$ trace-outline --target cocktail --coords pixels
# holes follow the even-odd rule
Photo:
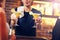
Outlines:
[[[15,26],[18,26],[17,21],[19,17],[21,14],[20,12],[16,12],[14,13],[16,17],[17,18],[15,22]]]
[[[35,19],[36,19],[41,15],[36,13],[35,13],[33,14],[32,14],[34,18]]]
[[[21,14],[20,12],[16,12],[14,13],[16,16],[17,19]]]
[[[30,15],[33,15],[33,19],[35,20],[34,29],[36,26],[36,21],[40,15],[41,14],[39,14],[35,13]]]

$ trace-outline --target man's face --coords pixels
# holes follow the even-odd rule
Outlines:
[[[32,5],[33,0],[22,0],[22,1],[25,6],[29,6]]]

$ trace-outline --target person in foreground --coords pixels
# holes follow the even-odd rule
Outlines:
[[[58,18],[57,19],[57,20],[52,32],[52,40],[60,40],[60,17]]]
[[[2,8],[2,4],[1,4],[3,1],[4,0],[0,0],[0,36],[0,40],[8,40],[8,33],[6,25],[6,17],[4,9]]]

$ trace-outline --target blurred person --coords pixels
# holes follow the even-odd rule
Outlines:
[[[58,18],[57,19],[57,20],[52,32],[52,40],[60,40],[60,17]]]
[[[8,33],[7,28],[6,25],[7,27],[6,22],[6,17],[4,9],[2,7],[3,0],[0,0],[0,40],[8,40]]]
[[[41,12],[31,7],[33,3],[33,0],[22,0],[23,6],[17,7],[17,12],[20,12],[20,14],[16,19],[16,15],[13,13],[11,16],[11,25],[14,26],[17,19],[18,21],[17,22],[18,26],[16,26],[15,31],[15,35],[28,36],[36,36],[36,27],[34,27],[35,23],[38,24],[42,23],[41,22],[42,16]],[[36,18],[36,21],[33,16],[34,15],[29,15],[31,14],[35,14],[33,13],[40,14],[39,17]]]

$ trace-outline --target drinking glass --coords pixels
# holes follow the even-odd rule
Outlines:
[[[21,14],[20,12],[15,12],[16,17],[17,19],[15,21],[15,26],[18,26],[17,22],[19,17]]]
[[[36,19],[41,15],[39,14],[35,13],[33,14],[32,14],[35,21],[37,20]],[[35,23],[33,28],[36,28],[36,22]]]

